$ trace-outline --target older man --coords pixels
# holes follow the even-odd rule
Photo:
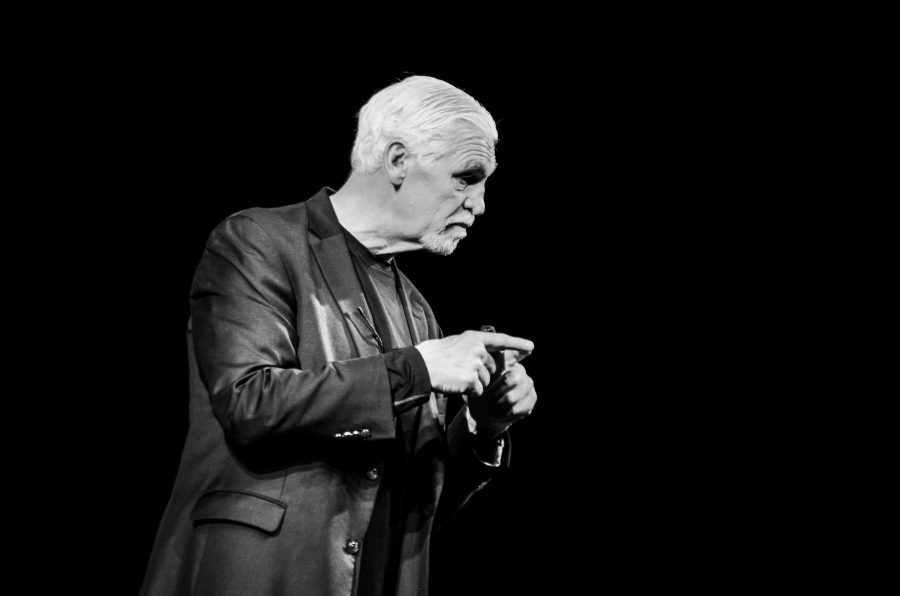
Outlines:
[[[530,340],[476,330],[443,338],[428,303],[396,266],[395,254],[422,249],[445,255],[452,252],[484,209],[485,182],[495,169],[496,126],[488,112],[470,96],[441,80],[412,76],[375,94],[361,111],[349,179],[336,193],[326,188],[306,202],[274,209],[253,208],[228,217],[211,234],[193,280],[188,334],[191,384],[190,428],[174,489],[158,532],[142,594],[342,594],[424,594],[428,588],[429,534],[509,462],[508,427],[531,412],[537,399],[533,383],[519,361],[534,349]]]

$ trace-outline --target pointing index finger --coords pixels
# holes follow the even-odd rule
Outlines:
[[[501,333],[477,332],[479,335],[479,340],[483,342],[488,351],[500,349],[510,349],[530,353],[534,348],[534,343],[527,339],[511,336]]]

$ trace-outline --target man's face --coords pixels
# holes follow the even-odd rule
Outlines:
[[[493,145],[489,140],[477,133],[463,133],[456,140],[450,151],[430,162],[424,162],[420,157],[412,156],[403,191],[403,196],[401,200],[402,218],[406,222],[404,235],[432,253],[448,255],[454,251],[459,241],[467,235],[467,230],[484,211],[485,180],[493,173],[495,166]]]

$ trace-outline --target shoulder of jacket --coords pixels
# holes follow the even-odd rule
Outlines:
[[[228,236],[251,237],[261,233],[273,241],[287,241],[305,236],[308,225],[305,203],[273,208],[253,207],[239,211],[228,216],[216,226],[216,233]]]
[[[306,222],[306,206],[304,202],[278,207],[251,207],[232,214],[225,219],[229,220],[239,218],[245,218],[251,220],[267,231],[273,231],[283,228],[295,229],[298,224]]]

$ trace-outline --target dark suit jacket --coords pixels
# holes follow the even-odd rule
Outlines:
[[[211,233],[193,280],[188,338],[190,373],[190,427],[174,489],[160,525],[141,594],[347,595],[355,592],[359,558],[351,541],[363,542],[379,486],[380,475],[396,435],[389,380],[383,357],[357,309],[370,313],[325,188],[307,202],[274,209],[250,209],[229,217]],[[414,413],[414,432],[403,438],[413,452],[414,472],[409,494],[398,593],[426,594],[431,527],[460,507],[495,471],[479,464],[468,444],[464,412],[460,412],[446,428],[441,424],[444,399],[434,395]],[[411,318],[413,343],[440,336],[431,308],[405,276],[401,276]],[[509,448],[505,450],[503,467],[508,465]]]

